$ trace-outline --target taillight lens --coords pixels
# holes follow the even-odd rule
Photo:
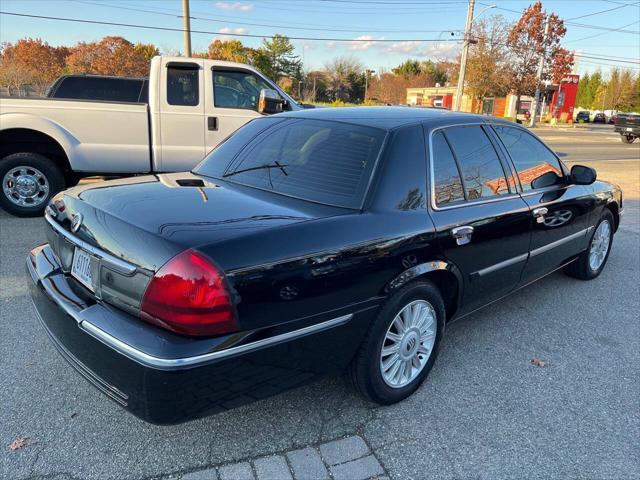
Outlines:
[[[193,250],[188,250],[176,256],[159,269],[147,287],[141,303],[141,318],[148,322],[178,333],[197,336],[215,335],[237,331],[237,322],[234,309],[222,274],[213,263],[203,255]]]

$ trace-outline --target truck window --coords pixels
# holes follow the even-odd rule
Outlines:
[[[264,81],[263,79],[251,72],[238,70],[226,70],[214,69],[213,72],[214,103],[215,107],[256,110],[259,98],[260,90],[265,89],[273,89],[273,86]]]
[[[167,68],[167,101],[170,105],[195,106],[199,105],[199,87],[198,82],[199,68],[195,63],[193,67],[180,65],[169,65]]]
[[[138,102],[143,81],[142,79],[113,78],[105,77],[79,76],[69,76],[62,79],[57,87],[50,95],[54,98],[73,99],[103,101],[134,102]]]

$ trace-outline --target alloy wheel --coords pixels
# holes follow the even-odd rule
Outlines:
[[[608,220],[603,220],[597,228],[592,239],[589,254],[589,265],[592,271],[597,271],[603,264],[609,249],[611,234],[611,227]]]
[[[437,323],[435,310],[431,304],[424,300],[415,300],[404,306],[394,318],[387,330],[380,354],[380,368],[384,382],[392,388],[401,388],[409,384],[417,378],[427,363],[433,351],[437,332]]]

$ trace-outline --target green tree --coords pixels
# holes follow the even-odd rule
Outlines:
[[[414,76],[418,75],[422,73],[422,64],[417,60],[409,59],[394,68],[392,68],[392,72],[397,75],[401,75],[405,78],[410,78]]]
[[[234,40],[225,40],[215,39],[208,47],[206,57],[211,59],[229,61],[241,63],[250,63],[251,58],[253,53],[252,49],[244,46],[241,41],[233,39]]]
[[[299,57],[294,54],[295,47],[286,36],[276,34],[271,40],[263,39],[263,45],[255,51],[254,65],[275,82],[279,82],[284,77],[289,77],[299,79],[302,77],[302,63]]]
[[[576,106],[586,108],[590,108],[589,106],[591,102],[590,79],[589,73],[587,73],[581,77],[579,81],[577,94],[576,99]]]
[[[437,84],[443,85],[449,80],[449,76],[446,70],[441,63],[436,63],[430,60],[426,60],[421,63],[420,69],[423,74],[429,76],[434,84],[439,83]]]

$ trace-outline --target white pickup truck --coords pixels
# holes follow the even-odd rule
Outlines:
[[[190,170],[214,147],[241,126],[254,118],[281,110],[297,110],[303,108],[272,82],[251,66],[222,61],[180,57],[159,57],[152,58],[148,83],[148,103],[49,98],[36,99],[16,98],[0,98],[0,178],[2,182],[0,205],[9,212],[21,216],[40,215],[52,194],[78,182],[83,175],[127,175]]]

